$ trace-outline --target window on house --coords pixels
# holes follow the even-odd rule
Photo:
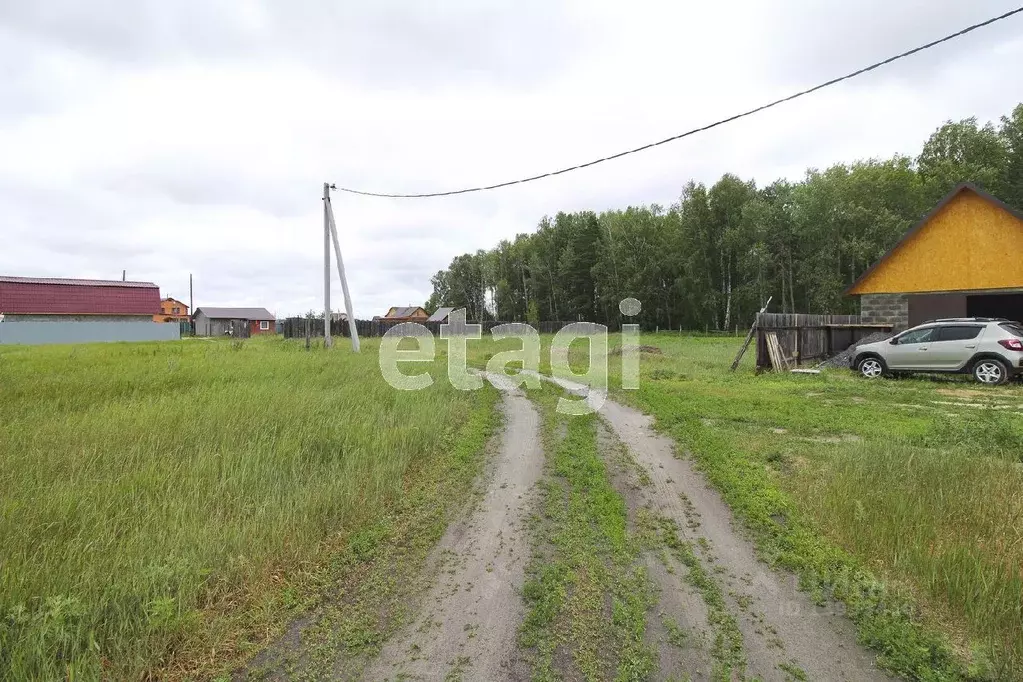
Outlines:
[[[265,331],[265,330],[269,330],[269,321],[263,320],[264,321],[260,321],[260,330]]]
[[[172,309],[172,313],[175,314],[180,314],[180,307],[173,307]]]

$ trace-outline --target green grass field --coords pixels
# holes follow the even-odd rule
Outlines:
[[[358,357],[345,350],[306,352],[302,344],[275,340],[238,343],[189,340],[176,343],[7,348],[0,350],[0,656],[0,675],[9,679],[136,679],[153,671],[171,676],[176,666],[208,667],[243,650],[246,641],[276,626],[309,592],[321,567],[346,536],[375,521],[424,466],[451,453],[459,425],[481,425],[473,416],[493,404],[440,383],[416,394],[391,390],[379,376],[374,341]]]
[[[209,678],[229,670],[318,600],[329,585],[346,584],[358,594],[359,567],[379,554],[377,546],[439,538],[445,513],[425,513],[468,489],[493,422],[493,395],[453,390],[444,380],[443,354],[429,368],[437,381],[427,391],[393,391],[379,375],[376,341],[367,341],[363,353],[306,351],[302,342],[270,340],[0,348],[0,675],[6,679]],[[622,392],[615,358],[611,358],[613,394],[657,416],[657,425],[694,458],[753,534],[765,559],[795,571],[811,594],[839,599],[885,667],[909,679],[1019,679],[1023,674],[1023,386],[980,389],[961,381],[910,380],[866,382],[841,369],[818,375],[753,375],[750,357],[736,374],[727,371],[740,340],[662,334],[642,338],[664,354],[643,354],[641,390]],[[570,426],[565,447],[546,454],[562,478],[546,487],[547,500],[589,501],[601,492],[585,477],[602,466],[593,454],[593,419]],[[563,564],[584,566],[592,558],[576,544],[571,513],[547,530]],[[589,529],[608,556],[621,561],[621,574],[603,576],[613,585],[627,584],[629,547],[614,544],[618,525]],[[470,344],[471,364],[515,343],[486,341]],[[565,623],[534,623],[534,634]],[[369,640],[360,628],[353,645]]]

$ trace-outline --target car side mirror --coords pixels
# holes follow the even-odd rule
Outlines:
[[[889,341],[890,344],[893,345],[898,345],[898,337],[892,337]]]

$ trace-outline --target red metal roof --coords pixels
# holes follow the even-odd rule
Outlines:
[[[0,276],[0,314],[42,314],[154,315],[160,313],[160,302],[159,289],[155,284],[147,282],[137,282],[48,278],[29,278]]]
[[[97,286],[139,288],[159,288],[153,282],[136,281],[110,280],[73,279],[61,278],[41,278],[6,276],[0,275],[0,283],[50,284],[74,286]]]

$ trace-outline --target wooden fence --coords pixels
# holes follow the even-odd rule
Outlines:
[[[769,356],[767,334],[775,334],[783,353],[797,366],[810,362],[820,362],[845,350],[861,339],[876,332],[893,330],[891,325],[864,324],[859,315],[829,315],[765,313],[759,315],[757,326],[756,366],[758,370],[771,369],[772,364]]]
[[[283,320],[282,334],[286,338],[304,338],[308,335],[313,338],[322,338],[324,333],[324,319],[309,319],[296,317]],[[356,320],[356,329],[360,337],[369,338],[383,336],[388,330],[402,323],[402,321],[379,319],[374,320]],[[573,322],[563,321],[543,321],[534,326],[542,334],[556,333]],[[416,326],[410,327],[409,331],[414,335],[418,329],[420,333],[428,333],[439,337],[442,322],[418,322]],[[331,320],[331,336],[346,337],[350,335],[347,321]],[[494,327],[507,324],[526,324],[501,321],[485,321],[480,323],[468,323],[481,325],[483,334],[487,336]]]

